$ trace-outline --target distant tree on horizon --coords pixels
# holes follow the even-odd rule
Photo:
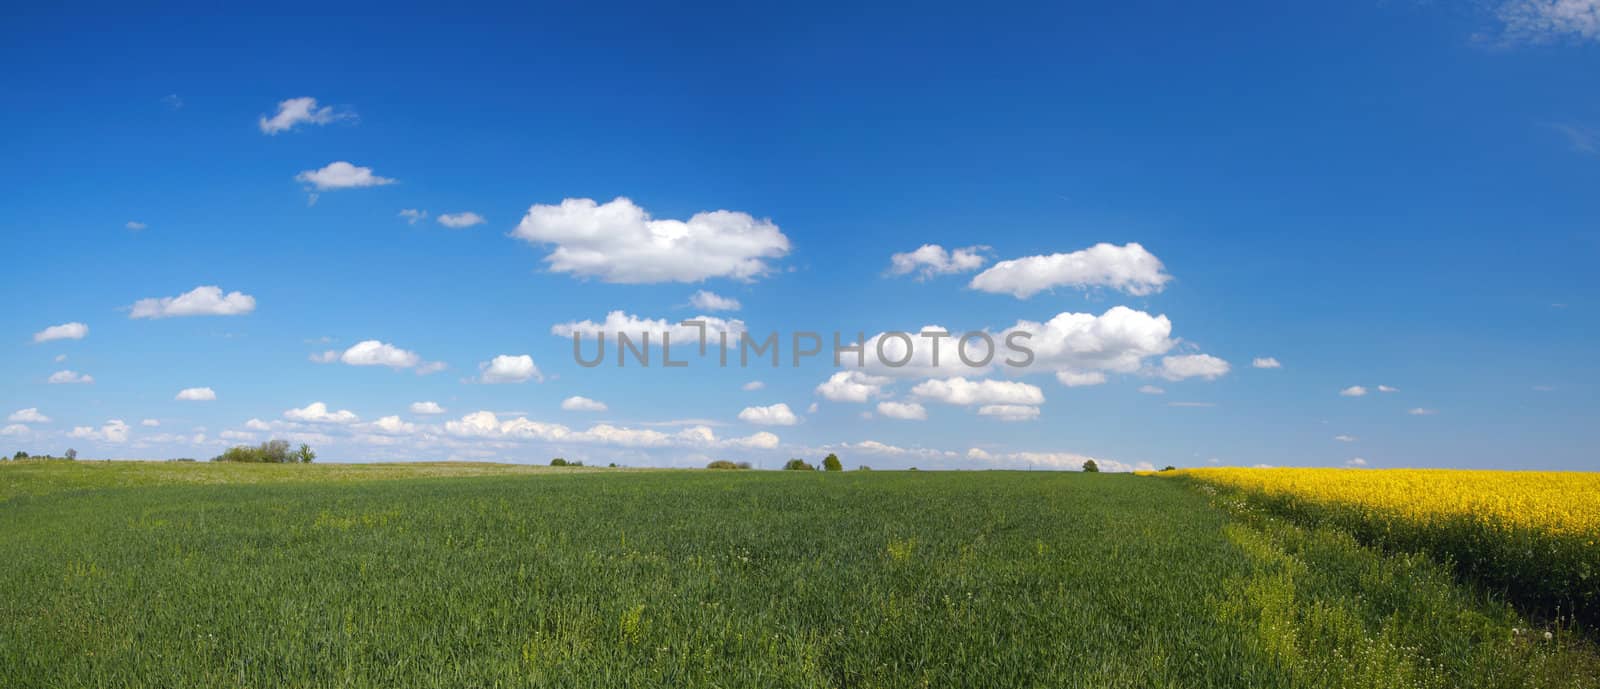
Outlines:
[[[830,452],[824,459],[822,464],[825,471],[834,472],[843,470],[842,464],[838,457],[834,454]]]
[[[1082,466],[1083,472],[1090,473],[1099,473],[1099,468],[1096,462],[1092,459],[1084,462]]]

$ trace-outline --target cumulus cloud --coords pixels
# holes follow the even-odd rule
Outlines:
[[[1156,316],[1123,306],[1115,306],[1101,314],[1062,312],[1045,322],[1019,321],[1004,334],[1022,332],[1032,335],[1023,341],[1035,354],[1034,366],[1049,370],[1102,371],[1125,373],[1138,372],[1146,359],[1164,354],[1177,344],[1172,338],[1172,323],[1165,315]]]
[[[94,382],[94,378],[90,375],[84,374],[70,370],[62,370],[51,375],[46,381],[50,384],[89,384]]]
[[[394,184],[397,180],[376,175],[370,167],[357,166],[345,161],[335,161],[320,169],[302,171],[296,175],[295,180],[312,186],[319,191],[359,188]]]
[[[1015,381],[981,380],[973,381],[960,377],[941,380],[935,379],[921,382],[911,390],[912,394],[924,399],[957,405],[991,404],[1036,406],[1044,403],[1045,399],[1040,388],[1030,384]]]
[[[1545,43],[1562,40],[1594,41],[1600,39],[1600,0],[1511,0],[1501,5],[1498,11],[1499,18],[1504,22],[1507,37],[1515,41]]]
[[[1349,467],[1364,467],[1368,466],[1368,462],[1364,458],[1356,457],[1345,462],[1345,465]]]
[[[216,399],[216,395],[212,388],[206,387],[195,387],[181,390],[175,397],[176,400],[189,401],[212,401]]]
[[[751,280],[771,271],[770,261],[788,254],[790,241],[770,220],[759,220],[743,212],[723,210],[697,213],[686,221],[657,219],[625,197],[620,197],[602,205],[589,198],[567,198],[558,205],[533,204],[512,235],[533,244],[556,246],[544,259],[551,270],[616,283],[694,282],[717,277]]]
[[[1033,256],[1001,261],[974,277],[969,284],[970,288],[985,292],[1010,294],[1020,299],[1027,299],[1040,292],[1059,287],[1067,287],[1083,289],[1103,287],[1122,291],[1135,296],[1142,296],[1161,291],[1172,276],[1165,274],[1161,261],[1139,244],[1133,242],[1123,246],[1101,243],[1089,248],[1069,253]]]
[[[758,380],[752,380],[742,385],[741,390],[749,392],[758,391],[765,388],[765,383]]]
[[[159,420],[155,419],[143,419],[140,423],[141,426],[148,427],[158,427],[161,425]]]
[[[706,311],[736,311],[741,309],[741,303],[736,299],[722,296],[706,290],[699,290],[689,297],[691,306]]]
[[[619,309],[608,313],[602,323],[587,319],[552,325],[552,334],[567,338],[575,336],[593,339],[604,333],[614,343],[618,333],[626,333],[635,344],[641,343],[645,333],[649,333],[651,342],[659,348],[662,334],[667,334],[679,352],[685,351],[691,344],[697,352],[702,332],[701,326],[683,325],[681,321],[669,322],[664,319],[649,319],[627,314]],[[704,322],[704,334],[709,347],[719,346],[721,335],[726,334],[730,356],[737,356],[740,334],[747,330],[744,322],[737,319],[729,320],[703,315],[684,320]],[[674,354],[675,359],[681,358],[681,354]]]
[[[1427,415],[1432,415],[1437,413],[1436,409],[1422,408],[1419,407],[1410,409],[1407,413],[1410,415],[1422,416]]]
[[[1364,396],[1368,393],[1368,389],[1363,386],[1358,385],[1354,385],[1344,389],[1339,392],[1339,395],[1349,397],[1357,397]]]
[[[760,425],[773,425],[790,426],[798,423],[799,419],[785,403],[779,403],[764,407],[754,406],[743,409],[738,415],[739,420],[749,423]]]
[[[989,248],[985,246],[972,246],[948,251],[938,244],[926,244],[913,251],[892,254],[889,274],[898,276],[916,273],[919,279],[927,279],[940,275],[967,272],[980,268],[986,261],[986,257],[981,253]]]
[[[111,419],[98,429],[90,426],[77,426],[69,433],[70,437],[93,440],[111,443],[125,443],[128,439],[130,427],[120,419]]]
[[[34,334],[32,339],[36,343],[63,339],[80,340],[88,335],[89,327],[80,322],[71,322],[63,324],[50,326]]]
[[[263,115],[259,118],[258,126],[263,134],[272,135],[285,131],[289,131],[302,124],[323,125],[340,120],[355,118],[354,113],[343,110],[337,110],[331,106],[320,106],[314,97],[297,97],[282,101],[278,104],[276,113],[270,117]]]
[[[373,432],[392,435],[403,435],[415,433],[418,428],[415,424],[401,420],[398,416],[391,415],[380,418],[366,425],[363,429]]]
[[[1334,437],[1335,440],[1348,443],[1350,442],[1354,442],[1358,439],[1354,436],[1346,434],[1342,434]]]
[[[871,375],[858,371],[853,370],[837,372],[831,375],[829,379],[815,388],[815,392],[832,401],[863,403],[874,397],[881,395],[884,386],[890,382],[889,378]]]
[[[543,377],[530,355],[497,355],[490,361],[481,363],[479,381],[488,384],[511,383],[523,383],[531,379],[542,383]]]
[[[561,408],[568,411],[601,412],[607,411],[608,407],[605,403],[581,396],[571,396],[562,401]]]
[[[1068,452],[1027,452],[991,453],[974,448],[967,453],[968,458],[980,460],[1003,467],[1038,467],[1055,470],[1079,470],[1086,461],[1092,460],[1102,472],[1154,471],[1155,467],[1149,462],[1142,462],[1127,463],[1116,460]]]
[[[1104,373],[1096,371],[1078,371],[1066,369],[1055,372],[1058,382],[1067,387],[1079,387],[1100,385],[1107,382],[1107,378]]]
[[[1277,369],[1282,367],[1281,363],[1274,357],[1255,357],[1252,362],[1252,367],[1260,369]]]
[[[879,403],[876,407],[878,414],[890,418],[905,420],[924,420],[928,417],[924,406],[915,402],[905,402],[885,401]]]
[[[486,219],[474,212],[465,212],[450,214],[442,214],[438,216],[437,221],[439,224],[452,229],[461,229],[485,223]]]
[[[315,352],[309,355],[308,359],[314,363],[325,364],[333,363],[339,360],[340,353],[333,350],[326,350],[322,352]]]
[[[1166,379],[1176,381],[1196,377],[1206,380],[1213,380],[1229,372],[1230,366],[1224,359],[1204,354],[1193,354],[1163,357],[1160,375]]]
[[[1160,395],[1165,394],[1166,390],[1158,386],[1146,384],[1138,388],[1138,392],[1151,395]]]
[[[406,220],[409,225],[414,225],[419,221],[428,217],[428,211],[419,209],[402,209],[397,215]]]
[[[175,297],[147,298],[136,301],[131,307],[130,318],[136,319],[147,318],[155,319],[160,318],[198,316],[225,316],[244,315],[254,311],[256,303],[254,297],[236,291],[224,294],[219,286],[198,286],[190,291]]]
[[[351,424],[359,421],[359,416],[347,410],[330,411],[324,402],[314,402],[302,408],[286,410],[282,415],[289,420],[309,423],[330,424]]]
[[[31,432],[27,426],[20,424],[9,424],[0,429],[0,436],[14,436],[23,435]]]
[[[445,413],[445,409],[433,401],[413,402],[409,407],[410,412],[414,414],[425,415],[436,415]]]
[[[7,420],[11,422],[26,423],[50,423],[51,419],[47,416],[39,412],[37,408],[28,408],[18,410],[9,415]]]
[[[348,365],[361,366],[370,366],[379,365],[394,368],[411,368],[421,363],[421,357],[414,352],[402,349],[377,340],[366,340],[350,347],[340,357],[340,361]]]
[[[991,417],[1004,421],[1026,421],[1038,418],[1040,411],[1038,407],[1012,404],[981,405],[977,413],[981,416]]]
[[[1400,389],[1386,385],[1380,385],[1376,387],[1379,392],[1388,393],[1398,392]]]
[[[601,424],[580,432],[560,424],[535,421],[520,416],[502,420],[493,412],[479,411],[445,423],[445,432],[453,437],[597,444],[633,448],[670,447],[768,449],[777,447],[780,439],[774,434],[762,432],[742,437],[719,439],[709,426],[695,425],[673,433],[644,429],[634,429]]]

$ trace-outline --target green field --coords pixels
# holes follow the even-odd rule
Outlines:
[[[603,470],[443,464],[378,466],[0,462],[0,687],[1077,687],[1600,687],[1600,657],[1587,633],[1532,623],[1495,597],[1455,581],[1447,566],[1417,554],[1378,554],[1342,533],[1229,511],[1184,482],[1110,474],[982,472],[800,472]]]

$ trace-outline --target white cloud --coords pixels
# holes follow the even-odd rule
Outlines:
[[[542,383],[543,377],[530,355],[498,355],[488,362],[481,363],[479,381],[486,384],[509,383],[522,383],[532,379]]]
[[[224,295],[219,286],[198,286],[190,291],[176,297],[152,298],[140,299],[131,306],[130,319],[198,316],[228,316],[249,314],[254,310],[256,303],[254,297],[235,291]]]
[[[1157,386],[1147,384],[1138,388],[1138,392],[1145,394],[1156,395],[1161,395],[1166,393],[1165,389]]]
[[[1104,373],[1096,371],[1078,371],[1067,369],[1056,371],[1056,378],[1063,385],[1069,387],[1079,387],[1099,385],[1106,383],[1108,379]]]
[[[820,405],[816,402],[811,402],[807,408],[807,413],[813,414],[817,412]]]
[[[1368,394],[1368,389],[1363,386],[1355,385],[1346,388],[1340,391],[1338,395],[1349,397],[1359,397]]]
[[[69,434],[69,437],[96,440],[111,443],[122,443],[127,441],[130,427],[120,419],[111,419],[98,429],[88,426],[75,426]]]
[[[433,401],[425,401],[421,402],[415,402],[410,405],[409,409],[411,413],[422,415],[436,415],[445,413],[445,409]]]
[[[563,410],[572,411],[597,412],[607,411],[608,407],[605,403],[581,396],[572,396],[563,400],[560,406]]]
[[[39,412],[37,408],[26,408],[14,412],[8,416],[7,420],[11,422],[28,423],[50,423],[51,419],[47,416]]]
[[[1031,466],[1059,470],[1079,470],[1086,461],[1092,460],[1102,472],[1154,471],[1155,467],[1150,462],[1136,462],[1131,464],[1115,460],[1067,452],[1025,452],[991,453],[980,450],[975,451],[969,450],[967,456],[972,459],[977,459],[1001,466]]]
[[[829,379],[815,388],[815,392],[832,401],[864,403],[873,397],[881,395],[883,386],[891,382],[888,378],[870,375],[856,370],[837,372],[831,375]]]
[[[1189,355],[1169,356],[1162,358],[1161,376],[1169,380],[1178,381],[1193,377],[1197,377],[1207,380],[1213,380],[1229,372],[1230,366],[1225,360],[1205,354],[1193,354]]]
[[[1039,407],[1031,406],[1008,404],[982,405],[978,410],[978,415],[993,417],[1003,421],[1024,421],[1036,419],[1040,413]]]
[[[981,253],[989,248],[982,246],[972,246],[948,251],[938,244],[926,244],[913,251],[892,254],[889,275],[904,275],[916,272],[919,279],[927,279],[940,275],[967,272],[980,268],[987,260]]]
[[[175,397],[176,400],[191,401],[211,401],[216,399],[216,395],[212,388],[206,387],[196,387],[181,390]]]
[[[325,364],[333,363],[339,360],[340,353],[333,350],[326,350],[319,353],[315,352],[309,355],[308,359],[314,363]]]
[[[758,380],[752,380],[742,385],[741,390],[749,392],[758,391],[765,388],[765,383]]]
[[[84,374],[69,370],[63,370],[55,373],[50,376],[47,381],[50,384],[89,384],[94,382],[94,378],[90,375]]]
[[[1282,367],[1281,363],[1274,357],[1255,357],[1252,362],[1252,367],[1260,369],[1277,369]]]
[[[64,354],[59,354],[54,357],[54,361],[58,363],[63,362],[67,360],[67,355],[63,353]]]
[[[921,328],[896,334],[889,332],[878,333],[865,341],[861,352],[865,363],[863,368],[877,375],[904,378],[947,377],[965,375],[981,375],[989,366],[969,366],[960,359],[959,340],[966,333],[935,325],[925,325]],[[968,342],[966,351],[969,358],[979,362],[988,355],[988,344],[980,338],[974,338]],[[1012,356],[1005,347],[1003,338],[991,336],[996,348],[990,365]],[[839,356],[842,364],[854,367],[857,359],[854,354],[841,352]],[[840,345],[848,346],[852,344],[845,335],[840,334]],[[887,362],[904,362],[897,366],[890,366]],[[831,343],[825,343],[823,352],[827,352]],[[934,354],[937,346],[937,362]]]
[[[716,277],[750,280],[770,272],[769,260],[788,254],[790,241],[770,220],[758,220],[746,213],[723,210],[697,213],[687,221],[655,219],[627,198],[619,197],[603,205],[586,198],[567,198],[558,205],[533,204],[512,235],[534,244],[555,244],[555,249],[544,259],[551,270],[618,283],[693,282]]]
[[[1342,434],[1334,437],[1335,440],[1348,443],[1350,442],[1354,442],[1358,439],[1354,436],[1346,434]]]
[[[1164,274],[1162,262],[1138,243],[1119,246],[1101,242],[1090,248],[1069,253],[1033,256],[999,262],[973,278],[969,284],[970,288],[986,292],[1010,294],[1020,299],[1026,299],[1040,292],[1059,287],[1087,288],[1104,287],[1122,291],[1135,296],[1142,296],[1161,291],[1172,276]]]
[[[409,225],[413,225],[429,216],[427,210],[413,209],[402,209],[398,214],[398,216],[405,219]]]
[[[1600,0],[1509,0],[1500,6],[1498,13],[1500,19],[1504,22],[1507,36],[1513,40],[1543,43],[1566,39],[1586,40],[1591,41],[1600,40]]]
[[[245,427],[251,430],[260,431],[268,431],[272,430],[272,426],[267,422],[254,418],[252,418],[245,423]],[[326,409],[324,405],[323,409],[324,413]]]
[[[259,118],[259,127],[263,134],[271,135],[290,130],[301,124],[323,125],[339,120],[353,118],[355,114],[345,111],[340,111],[330,106],[319,107],[315,97],[299,97],[285,100],[278,103],[277,112],[270,118],[264,115]]]
[[[1398,392],[1400,390],[1397,388],[1385,385],[1379,385],[1377,388],[1379,392],[1388,393]]]
[[[378,433],[394,435],[402,435],[415,433],[418,428],[415,424],[403,421],[396,415],[382,417],[367,425],[366,429]]]
[[[800,420],[785,403],[779,403],[773,405],[762,407],[751,406],[744,409],[738,414],[739,420],[759,425],[777,425],[788,426],[797,424]]]
[[[417,366],[421,361],[421,357],[414,352],[402,349],[377,340],[366,340],[350,347],[339,358],[345,364],[356,366],[370,366],[379,365],[394,368],[409,368]]]
[[[125,228],[131,231],[140,231],[145,229],[149,226],[145,223],[136,221],[130,221],[125,224]]]
[[[315,402],[303,408],[286,410],[282,415],[289,420],[312,423],[349,424],[359,421],[359,416],[347,410],[330,411],[324,402]]]
[[[27,434],[31,431],[27,426],[20,424],[9,424],[0,429],[0,436],[14,436]]]
[[[141,426],[146,427],[158,427],[161,425],[159,420],[155,419],[143,419],[140,423]]]
[[[1406,412],[1410,415],[1423,416],[1436,414],[1438,410],[1420,407],[1411,409]]]
[[[1177,344],[1171,337],[1172,323],[1165,315],[1155,316],[1123,306],[1115,306],[1097,316],[1090,313],[1059,313],[1046,322],[1019,321],[1004,333],[1025,332],[1032,336],[1020,341],[1035,353],[1034,366],[1049,370],[1100,371],[1131,373],[1138,371],[1147,358],[1164,354]],[[1005,343],[1004,337],[996,337],[997,343]]]
[[[1044,403],[1045,399],[1041,389],[1033,385],[1015,381],[981,380],[973,381],[960,377],[941,380],[935,379],[921,382],[911,390],[912,394],[922,398],[957,405],[991,404],[1012,405],[1039,405]]]
[[[345,161],[335,161],[320,169],[303,171],[296,175],[295,180],[313,186],[319,191],[369,187],[393,184],[398,180],[375,175],[370,167],[357,166]]]
[[[230,430],[225,430],[218,434],[221,439],[230,441],[243,442],[254,442],[256,438],[254,434],[245,432]]]
[[[487,220],[477,213],[468,211],[459,213],[449,214],[450,213],[438,215],[437,221],[439,224],[452,229],[461,229],[484,223]]]
[[[479,411],[445,423],[445,433],[455,437],[595,444],[634,448],[668,447],[770,449],[778,446],[779,438],[772,433],[760,432],[748,436],[719,440],[709,426],[695,425],[671,434],[647,429],[632,429],[601,424],[582,431],[576,431],[564,425],[530,420],[522,416],[501,420],[493,412]]]
[[[924,406],[915,402],[905,402],[885,401],[879,403],[876,408],[879,415],[891,418],[905,420],[924,420],[928,417]]]
[[[1364,467],[1368,466],[1368,462],[1363,458],[1357,457],[1349,460],[1344,464],[1348,467]]]
[[[604,333],[611,344],[612,356],[616,356],[617,335],[624,332],[636,346],[642,346],[644,336],[648,333],[651,346],[660,350],[664,335],[669,335],[674,348],[673,360],[682,360],[686,351],[698,352],[702,334],[700,326],[684,325],[679,321],[670,323],[664,319],[649,319],[627,314],[619,309],[608,313],[604,321],[598,323],[588,319],[552,325],[551,334],[567,338],[576,336],[593,339]],[[740,334],[747,330],[744,322],[737,319],[726,320],[712,316],[700,315],[686,320],[703,322],[708,355],[721,345],[721,337],[725,333],[730,361],[736,360],[740,352]]]
[[[735,298],[725,297],[706,290],[698,290],[690,298],[690,306],[706,311],[736,311],[741,309],[741,303]]]
[[[32,339],[36,343],[63,339],[80,340],[88,335],[89,327],[81,322],[70,322],[63,324],[50,326],[34,334]]]

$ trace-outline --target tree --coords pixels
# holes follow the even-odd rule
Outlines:
[[[1082,466],[1082,470],[1087,473],[1099,473],[1099,468],[1096,462],[1092,459],[1084,462]]]
[[[64,453],[64,457],[69,460],[74,460],[77,458],[78,454],[76,450],[69,447]]]
[[[1162,472],[1175,471],[1177,468],[1171,465],[1168,465],[1161,469]]]
[[[21,460],[28,459],[29,455],[27,452],[18,450],[13,457],[14,460]]]
[[[842,471],[842,463],[835,454],[830,453],[825,458],[822,463],[825,471]]]
[[[551,460],[549,466],[556,467],[563,467],[568,466],[568,462],[564,458],[558,457]]]
[[[295,455],[300,463],[310,463],[315,459],[316,455],[314,451],[310,448],[308,444],[302,443]]]
[[[814,471],[815,467],[801,459],[796,458],[792,458],[783,465],[783,470],[802,471]]]
[[[728,470],[735,470],[750,469],[751,465],[747,462],[735,462],[728,460],[715,460],[707,464],[707,469]]]

